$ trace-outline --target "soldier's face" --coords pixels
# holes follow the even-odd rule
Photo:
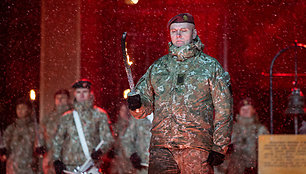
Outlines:
[[[31,111],[31,110],[27,105],[23,104],[18,104],[16,107],[16,113],[18,118],[24,118],[30,115]]]
[[[170,25],[170,34],[171,40],[174,46],[179,47],[189,44],[192,40],[196,38],[197,32],[195,28],[194,24],[186,23],[174,23]]]
[[[120,118],[127,120],[129,119],[128,111],[129,113],[128,109],[126,105],[122,105],[120,108],[119,113]]]
[[[240,116],[249,118],[255,115],[256,111],[252,105],[244,105],[246,106],[242,106],[240,109],[239,114]]]
[[[68,104],[68,96],[65,94],[59,94],[55,96],[55,105],[56,107],[61,106],[69,105]]]
[[[76,88],[74,92],[74,95],[77,102],[82,102],[87,101],[89,100],[91,96],[91,92],[90,91],[88,88]]]

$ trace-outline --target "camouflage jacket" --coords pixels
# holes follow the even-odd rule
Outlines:
[[[130,111],[135,118],[144,118],[153,111],[154,117],[151,133],[152,133],[151,143],[151,147],[181,148],[194,148],[206,150],[213,150],[220,153],[225,153],[230,142],[230,136],[232,128],[232,97],[230,89],[230,79],[229,74],[225,72],[217,60],[207,55],[202,52],[203,45],[198,36],[193,42],[185,46],[178,48],[169,43],[170,48],[169,53],[153,63],[136,85],[136,89],[140,91],[142,106],[138,112]]]
[[[65,111],[69,110],[69,106],[67,105],[68,106],[63,106],[55,108],[53,111],[46,116],[43,117],[40,123],[40,132],[43,135],[40,140],[41,145],[46,147],[47,148],[47,152],[44,156],[43,162],[41,167],[42,167],[45,174],[54,174],[55,172],[53,168],[52,151],[52,141],[54,138],[59,125],[60,118]]]
[[[43,135],[43,139],[42,143],[46,146],[47,150],[51,149],[52,143],[52,141],[55,136],[59,124],[60,118],[64,112],[68,111],[69,110],[69,106],[64,106],[66,107],[60,107],[56,108],[50,113],[48,115],[43,117],[40,123],[41,130],[40,128],[40,130]]]
[[[151,135],[150,131],[151,127],[151,122],[147,119],[137,120],[132,117],[127,121],[123,120],[119,120],[114,126],[114,131],[116,136],[116,140],[114,148],[115,152],[115,158],[113,162],[112,169],[112,173],[137,173],[135,169],[134,169],[130,160],[130,156],[134,153],[136,153],[141,157],[141,162],[148,164],[149,160],[149,147]]]
[[[143,163],[149,164],[149,148],[151,136],[151,130],[152,124],[150,120],[146,119],[136,120],[137,126],[137,138],[136,143],[137,151],[141,158]]]
[[[30,117],[27,117],[23,119],[17,119],[16,122],[11,125],[5,130],[3,138],[5,146],[8,151],[8,157],[6,165],[6,173],[11,174],[29,174],[34,173],[33,167],[34,167],[36,162],[34,151],[35,136],[35,132],[34,123]]]
[[[251,166],[256,167],[257,153],[257,148],[258,136],[261,135],[265,134],[269,134],[269,132],[266,127],[258,122],[255,117],[256,116],[249,118],[240,117],[238,114],[237,118],[237,122],[234,124],[233,128],[232,139],[232,143],[234,146],[233,158],[236,158],[235,155],[240,156],[240,162],[238,163],[248,163],[248,165],[246,166],[253,167]]]
[[[303,120],[302,122],[302,126],[299,128],[299,134],[306,134],[306,121]]]
[[[72,110],[65,113],[60,119],[60,123],[58,127],[58,130],[53,141],[53,145],[52,149],[53,153],[53,160],[60,160],[66,165],[68,170],[71,170],[78,166],[83,164],[87,160],[83,152],[81,144],[79,138],[73,115]],[[99,143],[103,139],[104,143],[101,148],[102,152],[105,153],[109,150],[113,142],[113,138],[109,126],[107,113],[102,109],[96,106],[92,106],[92,101],[81,103],[74,103],[74,109],[78,112],[82,126],[88,148],[91,154],[92,151]]]

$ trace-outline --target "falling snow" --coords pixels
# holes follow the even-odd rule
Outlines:
[[[266,126],[270,128],[269,97],[269,70],[272,59],[281,49],[293,44],[295,40],[301,43],[306,43],[305,32],[305,2],[301,0],[293,1],[255,1],[251,0],[232,3],[232,1],[219,1],[183,0],[179,2],[174,0],[158,1],[149,1],[141,0],[135,5],[126,5],[123,0],[111,1],[82,1],[82,4],[71,3],[72,1],[58,1],[50,11],[42,11],[40,1],[36,0],[29,2],[7,0],[1,4],[1,38],[0,93],[1,131],[15,119],[14,103],[17,98],[27,95],[30,89],[40,90],[40,59],[42,55],[48,57],[47,61],[62,68],[53,70],[54,76],[60,76],[60,69],[69,69],[71,65],[63,64],[59,57],[64,57],[73,62],[76,58],[72,57],[78,53],[81,59],[80,77],[91,79],[95,84],[96,104],[107,110],[113,120],[117,117],[115,105],[120,99],[124,90],[129,87],[123,66],[120,42],[122,32],[127,31],[127,44],[128,52],[134,63],[132,67],[135,83],[145,72],[148,67],[157,59],[168,52],[169,33],[166,27],[169,19],[176,14],[186,12],[190,13],[194,16],[198,34],[205,46],[204,52],[216,58],[227,70],[231,76],[232,86],[236,113],[239,100],[247,96],[255,99],[260,121]],[[274,124],[274,133],[292,133],[292,118],[285,115],[284,111],[287,106],[289,93],[292,87],[293,76],[273,78]],[[294,74],[294,59],[295,51],[291,49],[281,54],[274,65],[273,72],[280,73]],[[298,66],[298,84],[304,94],[306,93],[305,77],[306,71],[305,51],[297,48]],[[51,54],[47,52],[42,52],[42,44],[49,49],[63,54]],[[81,39],[73,44],[68,44],[78,31]],[[49,42],[43,44],[44,39],[40,33],[43,29]],[[47,14],[41,19],[42,12]],[[77,51],[76,47],[80,47],[80,52]],[[39,107],[38,100],[35,107]],[[79,30],[74,29],[79,25]],[[53,83],[61,83],[59,80]]]

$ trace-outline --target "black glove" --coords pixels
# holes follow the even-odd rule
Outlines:
[[[226,156],[222,154],[214,151],[211,151],[209,154],[207,161],[209,165],[213,166],[217,166],[223,163],[225,157]]]
[[[141,159],[137,153],[136,152],[134,153],[130,156],[130,160],[132,163],[133,167],[137,169],[141,169],[142,167],[141,163]]]
[[[132,110],[133,111],[140,108],[141,106],[141,98],[139,94],[135,94],[137,95],[128,96],[127,100],[128,104],[128,108]]]
[[[102,155],[102,151],[100,149],[96,151],[94,148],[92,154],[91,152],[91,157],[93,160],[97,160],[101,159]]]
[[[40,155],[44,155],[46,151],[46,148],[43,146],[39,147],[38,146],[35,150],[36,154]]]
[[[53,162],[53,164],[56,174],[63,174],[63,170],[66,170],[66,166],[65,165],[62,161],[58,160],[57,160]]]
[[[226,153],[227,154],[232,154],[233,153],[235,149],[234,150],[234,146],[235,145],[231,144],[229,146],[228,144],[228,149]]]
[[[0,154],[1,156],[6,155],[7,155],[7,149],[5,148],[0,148]]]

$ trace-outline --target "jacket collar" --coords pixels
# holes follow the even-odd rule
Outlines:
[[[28,116],[24,117],[26,118],[17,118],[16,120],[16,124],[19,125],[26,125],[32,121],[31,115]]]
[[[93,108],[93,101],[91,98],[90,100],[82,102],[80,102],[74,101],[74,109],[79,112],[85,111],[90,109]]]
[[[178,47],[174,46],[172,42],[170,42],[168,43],[169,47],[169,53],[175,60],[180,61],[184,61],[188,59],[189,58],[196,56],[199,52],[203,50],[204,46],[201,41],[199,37],[197,35],[196,38],[190,43],[184,46]]]

